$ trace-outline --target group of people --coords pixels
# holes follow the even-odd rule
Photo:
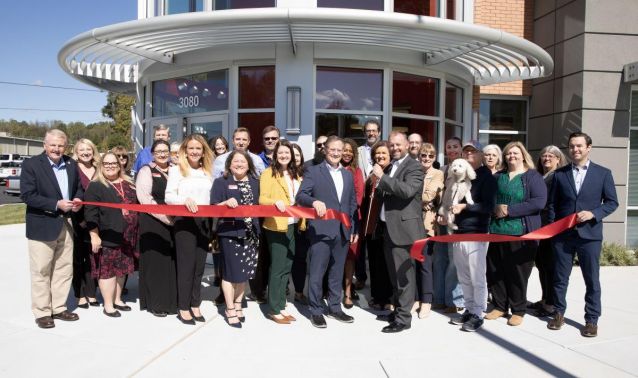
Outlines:
[[[31,268],[32,308],[38,327],[52,328],[55,320],[76,321],[79,315],[66,309],[66,299],[72,284],[79,309],[99,305],[95,291],[99,287],[106,317],[117,317],[132,308],[123,301],[127,277],[139,270],[139,307],[161,318],[173,313],[185,325],[206,321],[201,311],[201,288],[207,253],[212,251],[217,283],[221,289],[216,304],[225,304],[225,321],[234,328],[242,328],[247,287],[256,302],[269,304],[268,318],[281,325],[298,320],[286,310],[289,280],[293,279],[294,301],[308,305],[312,326],[326,328],[326,317],[350,324],[355,320],[343,310],[353,307],[369,275],[371,309],[387,311],[377,319],[389,322],[381,332],[394,333],[410,329],[413,313],[423,320],[436,308],[452,314],[451,322],[470,332],[479,329],[485,320],[508,317],[508,325],[519,326],[530,306],[537,316],[549,316],[548,329],[559,330],[564,322],[566,289],[575,254],[587,285],[584,336],[596,336],[600,306],[599,261],[602,238],[602,219],[618,207],[611,171],[588,160],[593,141],[584,132],[570,135],[568,146],[571,164],[557,146],[546,146],[535,164],[522,142],[511,142],[503,148],[452,137],[445,144],[446,165],[440,166],[434,144],[424,143],[420,135],[391,131],[388,140],[381,140],[381,125],[374,119],[364,125],[365,142],[360,147],[354,140],[335,136],[317,136],[314,158],[304,162],[301,146],[283,139],[275,126],[262,129],[263,152],[255,155],[248,150],[252,139],[247,128],[234,129],[231,149],[223,135],[207,140],[199,134],[190,134],[180,143],[171,143],[168,127],[156,126],[152,145],[141,150],[131,173],[126,149],[119,148],[100,154],[92,141],[81,139],[74,144],[72,158],[63,154],[68,142],[62,130],[47,131],[43,154],[24,162],[21,180],[22,197],[27,205],[26,219]],[[410,250],[415,241],[433,235],[487,233],[520,236],[576,212],[578,225],[546,241],[426,243],[423,262],[411,259]],[[443,197],[453,191],[448,166],[462,158],[472,167],[470,201],[443,205]],[[268,205],[283,215],[259,219],[245,211],[234,217],[210,217],[201,213],[199,206],[212,204],[234,209],[241,205]],[[101,206],[94,203],[183,205],[191,216],[172,216]],[[539,302],[527,302],[527,285],[534,264],[538,267],[543,294]],[[283,214],[290,205],[313,208],[319,219],[300,219]],[[321,219],[330,208],[348,215],[350,225],[335,219]],[[438,213],[442,205],[456,217],[454,231]]]

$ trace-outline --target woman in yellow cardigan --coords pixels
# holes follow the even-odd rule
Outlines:
[[[289,324],[297,319],[285,311],[286,301],[286,290],[295,252],[295,225],[301,220],[290,217],[271,217],[264,219],[263,225],[267,242],[271,255],[271,263],[268,287],[268,303],[271,311],[268,317],[279,324]],[[294,205],[296,195],[301,183],[301,168],[295,164],[293,146],[286,140],[280,140],[275,147],[272,165],[260,175],[260,192],[259,205],[274,205],[278,210],[283,212],[286,207]]]

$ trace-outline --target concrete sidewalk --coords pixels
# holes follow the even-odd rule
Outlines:
[[[308,311],[302,306],[289,305],[289,310],[299,320],[290,325],[278,325],[264,317],[267,307],[249,301],[243,329],[230,328],[211,301],[219,290],[204,282],[202,311],[208,322],[196,326],[182,325],[175,317],[159,318],[138,310],[136,279],[129,280],[129,301],[134,309],[120,318],[108,318],[102,314],[102,308],[73,309],[80,317],[80,321],[69,323],[56,321],[56,328],[45,330],[37,328],[30,310],[30,289],[27,244],[24,234],[24,225],[0,226],[0,249],[4,255],[0,287],[4,304],[0,313],[0,377],[19,377],[67,376],[76,377],[164,376],[265,377],[398,377],[455,376],[488,377],[514,375],[525,377],[551,376],[608,377],[638,376],[638,296],[635,291],[638,286],[638,267],[602,268],[601,273],[603,292],[603,315],[599,323],[599,337],[590,339],[580,336],[579,329],[583,325],[584,285],[580,272],[575,268],[568,294],[567,324],[560,332],[546,329],[546,321],[528,315],[520,327],[508,327],[505,319],[487,321],[482,329],[475,333],[466,333],[449,323],[449,316],[434,312],[425,320],[414,319],[411,330],[397,334],[380,333],[383,326],[367,308],[368,289],[362,291],[360,304],[347,312],[356,318],[354,324],[343,324],[328,318],[328,329],[315,329],[306,318]],[[535,270],[530,280],[528,298],[534,302],[541,295]]]

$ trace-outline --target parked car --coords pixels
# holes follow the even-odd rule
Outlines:
[[[21,167],[22,161],[13,161],[11,162],[6,162],[0,163],[0,183],[4,183],[6,179],[11,176],[20,176],[21,172]]]
[[[20,195],[20,176],[10,176],[5,179],[5,187],[4,191],[6,194],[13,195]]]
[[[18,154],[10,153],[8,154],[0,154],[0,163],[5,163],[9,162],[20,161],[20,162],[25,158]]]

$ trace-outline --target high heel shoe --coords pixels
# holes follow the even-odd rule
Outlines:
[[[194,325],[196,324],[194,319],[186,319],[182,318],[181,314],[178,313],[177,315],[177,319],[184,324],[189,325]]]
[[[238,313],[238,319],[239,319],[241,323],[244,323],[246,319],[244,315],[243,317],[242,302],[241,301],[239,302],[234,302],[235,304],[235,309],[236,313],[241,311],[242,315],[240,317]],[[237,305],[239,305],[239,308],[237,308]]]
[[[195,316],[194,311],[193,313],[192,309],[190,310],[189,310],[192,317],[196,322],[204,322],[206,321],[203,315],[200,314],[200,316]]]
[[[77,306],[78,308],[87,309],[89,308],[89,303],[87,303],[79,304],[78,302]]]
[[[231,322],[231,319],[236,318],[238,318],[236,314],[231,316],[230,313],[230,311],[236,311],[235,308],[227,308],[225,311],[226,320],[229,325],[234,328],[242,328],[242,324],[239,320],[235,323]]]
[[[344,307],[347,309],[351,309],[354,305],[351,298],[348,296],[344,296],[343,303]],[[347,300],[351,302],[348,303],[346,302]]]

